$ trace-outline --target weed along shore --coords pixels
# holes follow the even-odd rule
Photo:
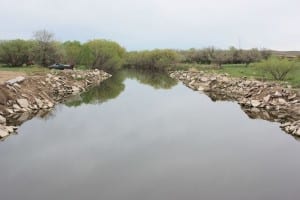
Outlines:
[[[202,91],[212,98],[212,100],[225,100],[236,101],[240,104],[242,108],[250,118],[258,118],[270,121],[279,122],[282,129],[286,132],[297,137],[300,137],[300,99],[299,90],[294,90],[290,88],[286,88],[277,83],[269,82],[263,82],[255,80],[249,80],[245,78],[234,78],[224,74],[211,74],[202,72],[182,71],[173,71],[168,75],[173,78],[183,82],[188,87],[197,91]]]
[[[71,70],[58,71],[54,70],[46,74],[30,76],[26,77],[20,76],[5,82],[4,84],[0,85],[0,137],[1,139],[5,138],[11,134],[16,132],[17,126],[30,119],[35,116],[42,116],[48,113],[56,104],[64,101],[68,97],[84,91],[91,86],[98,84],[112,76],[104,71],[96,70],[81,71]]]

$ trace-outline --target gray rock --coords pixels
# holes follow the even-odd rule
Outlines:
[[[30,117],[30,114],[27,112],[22,113],[18,118],[17,121],[19,122],[23,122],[27,121]]]
[[[0,115],[0,124],[1,124],[5,125],[6,123],[6,118]]]
[[[7,108],[6,111],[7,113],[12,114],[15,112],[11,109]]]
[[[35,98],[35,102],[36,101],[38,107],[41,108],[43,107],[43,103],[41,99],[37,98]]]
[[[262,104],[261,103],[259,100],[251,100],[251,104],[253,107],[257,107]]]
[[[25,79],[25,77],[21,76],[19,76],[15,78],[10,80],[6,81],[6,84],[12,85],[16,83],[20,83],[24,81]]]
[[[19,110],[21,109],[20,106],[16,105],[18,104],[13,104],[13,109],[18,111]]]
[[[8,133],[13,133],[15,131],[15,127],[13,126],[6,126],[5,128]]]
[[[280,127],[286,127],[291,125],[293,123],[290,122],[286,122],[288,123],[281,124]]]
[[[204,87],[200,86],[198,87],[198,91],[204,91],[206,89]]]
[[[195,81],[196,80],[192,80],[189,84],[190,87],[194,85]]]
[[[3,138],[8,136],[9,134],[10,133],[6,130],[5,130],[0,127],[0,138]]]
[[[18,99],[17,102],[18,103],[20,107],[24,108],[28,108],[29,104],[27,99]]]
[[[206,77],[202,77],[201,76],[200,81],[205,82],[207,82],[209,79]]]
[[[274,95],[276,97],[282,97],[282,94],[278,91],[276,91]]]
[[[300,136],[300,129],[299,127],[295,134],[298,136]]]
[[[289,102],[290,101],[296,98],[298,96],[295,94],[288,97]]]
[[[54,104],[52,102],[48,102],[48,107],[50,108],[54,107]]]
[[[229,82],[229,78],[227,77],[222,77],[222,81],[225,82]]]
[[[21,87],[18,83],[14,83],[13,86],[18,88],[21,89]]]
[[[287,103],[283,98],[279,98],[278,100],[279,104],[286,104]]]
[[[263,99],[265,102],[269,102],[271,95],[268,95],[263,98]]]

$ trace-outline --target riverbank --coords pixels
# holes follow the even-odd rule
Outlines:
[[[49,112],[56,104],[62,102],[68,97],[84,91],[89,87],[98,84],[112,76],[104,71],[94,70],[84,71],[68,70],[58,71],[54,70],[47,73],[38,75],[26,76],[20,76],[6,81],[0,85],[0,138],[5,138],[17,130],[17,126],[30,119],[34,116],[42,116]]]
[[[202,71],[198,72],[186,71],[177,71],[173,72],[170,72],[169,76],[184,83],[188,87],[194,90],[204,92],[214,100],[225,100],[236,101],[240,104],[242,108],[250,118],[260,118],[265,120],[278,122],[281,124],[281,128],[286,132],[292,135],[299,137],[300,135],[300,96],[299,91],[291,88],[286,88],[277,83],[269,82],[264,82],[243,78],[237,78],[231,77],[225,74],[215,74],[205,73]]]

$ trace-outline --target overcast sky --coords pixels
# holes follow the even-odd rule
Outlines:
[[[31,38],[35,30],[45,29],[54,33],[56,39],[61,41],[70,40],[78,40],[84,42],[91,39],[102,38],[116,41],[129,50],[135,50],[159,48],[174,48],[178,49],[199,48],[210,46],[225,48],[232,46],[244,48],[269,48],[283,50],[300,50],[300,0],[0,0],[0,39]]]

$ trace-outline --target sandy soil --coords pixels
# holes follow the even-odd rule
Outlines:
[[[26,76],[26,74],[21,72],[7,71],[0,71],[0,84],[2,84],[6,81],[14,78],[18,76]]]

